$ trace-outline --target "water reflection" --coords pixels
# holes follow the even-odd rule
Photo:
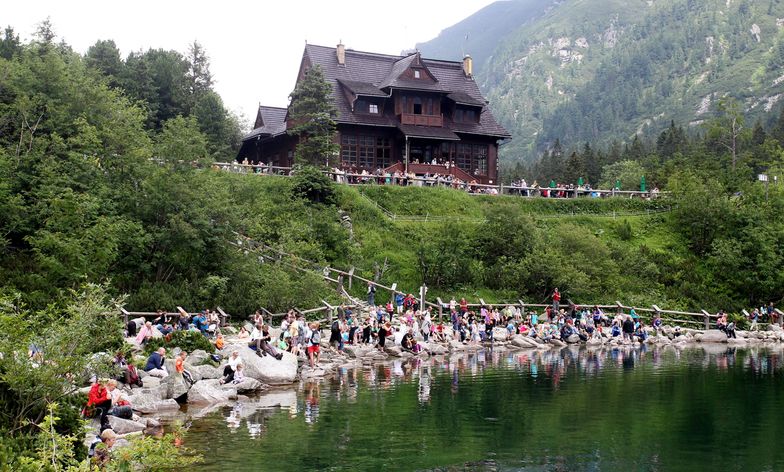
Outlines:
[[[554,393],[559,391],[565,379],[574,377],[586,379],[602,376],[606,370],[632,374],[636,371],[645,370],[656,373],[675,365],[688,365],[704,369],[713,368],[724,372],[739,368],[759,377],[778,375],[781,371],[783,351],[779,349],[742,349],[714,346],[697,349],[683,350],[672,347],[652,348],[643,345],[638,347],[625,346],[605,349],[567,348],[559,350],[537,350],[515,351],[486,349],[473,352],[458,353],[444,357],[400,359],[354,368],[340,368],[333,377],[317,380],[309,379],[298,385],[288,401],[263,401],[269,394],[262,395],[258,401],[240,402],[222,411],[227,429],[232,433],[240,432],[244,420],[246,433],[252,438],[262,438],[266,433],[268,420],[272,416],[286,410],[290,419],[296,421],[301,416],[305,423],[312,426],[318,423],[322,414],[320,405],[325,398],[339,402],[356,403],[360,390],[383,392],[405,384],[416,385],[416,400],[422,406],[431,404],[434,389],[448,388],[453,398],[460,390],[461,379],[476,379],[482,376],[490,376],[496,370],[512,371],[539,383],[544,382]],[[448,378],[448,382],[437,382],[439,377]]]

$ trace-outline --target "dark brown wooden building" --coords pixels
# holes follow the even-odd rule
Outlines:
[[[451,174],[465,181],[475,180],[480,183],[497,183],[497,154],[499,142],[510,137],[506,130],[496,122],[472,75],[472,63],[469,55],[461,62],[423,59],[418,52],[403,57],[347,50],[340,44],[334,48],[312,45],[306,45],[297,80],[302,79],[309,68],[319,64],[332,89],[332,96],[337,113],[335,119],[338,125],[337,141],[340,145],[340,155],[330,160],[330,165],[347,170],[374,172],[378,170]],[[260,106],[253,131],[244,137],[238,159],[283,166],[292,165],[296,138],[286,134],[288,116],[285,109]]]

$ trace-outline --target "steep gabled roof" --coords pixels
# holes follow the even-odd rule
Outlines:
[[[437,82],[404,79],[399,76],[415,61],[416,55],[400,56],[363,52],[346,49],[345,54],[345,65],[338,64],[335,48],[307,44],[302,60],[313,66],[319,65],[327,82],[331,84],[333,101],[337,110],[336,122],[340,123],[353,124],[372,124],[378,126],[397,126],[396,121],[383,116],[370,116],[366,113],[353,113],[350,100],[340,91],[341,86],[353,91],[352,86],[371,92],[369,85],[376,89],[384,88],[382,84],[389,83],[386,87],[406,89],[429,90],[441,93],[459,93],[463,101],[471,100],[483,107],[479,123],[455,123],[451,125],[453,131],[473,134],[509,137],[509,133],[496,121],[488,107],[484,106],[485,101],[475,81],[463,73],[462,62],[436,60],[420,58],[421,64]],[[389,80],[394,75],[398,80]]]
[[[345,87],[355,95],[361,96],[380,97],[386,97],[389,96],[377,87],[370,83],[350,80],[342,79],[336,79],[340,84]]]
[[[287,109],[278,107],[260,106],[258,112],[257,121],[260,116],[263,126],[256,128],[242,138],[243,141],[258,137],[272,137],[280,135],[286,132],[286,121]]]
[[[452,100],[456,103],[462,105],[476,106],[483,107],[486,103],[482,100],[478,100],[464,92],[460,91],[448,93],[447,97]]]
[[[378,86],[382,89],[390,87],[422,89],[438,91],[442,91],[439,85],[437,77],[433,74],[422,60],[418,52],[402,58],[393,63],[390,73],[387,76]],[[405,71],[413,67],[417,67],[422,69],[434,82],[415,79],[414,80],[408,79],[404,76]]]

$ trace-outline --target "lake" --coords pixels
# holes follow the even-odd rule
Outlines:
[[[234,405],[220,408],[193,421],[185,439],[188,447],[202,451],[206,461],[197,469],[211,471],[308,470],[647,471],[784,471],[784,425],[782,371],[783,350],[738,350],[712,346],[704,349],[678,350],[674,348],[567,349],[546,351],[482,351],[439,359],[399,361],[341,371],[336,377],[316,382],[304,382],[286,390],[276,390]]]

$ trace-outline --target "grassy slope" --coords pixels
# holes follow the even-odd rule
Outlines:
[[[458,218],[464,216],[481,219],[491,211],[521,211],[529,215],[537,226],[552,231],[570,231],[594,236],[604,252],[606,246],[629,253],[641,250],[672,255],[683,251],[684,245],[666,223],[667,213],[612,218],[613,211],[638,213],[666,206],[664,202],[645,202],[638,200],[616,199],[594,200],[590,199],[568,200],[524,199],[516,197],[473,196],[455,190],[390,187],[369,187],[361,189],[340,187],[341,206],[352,214],[356,244],[355,265],[367,276],[371,275],[374,261],[382,264],[386,258],[389,267],[381,281],[386,284],[397,282],[402,290],[415,290],[418,286],[418,259],[416,253],[418,237],[426,228],[446,228],[448,223],[441,221],[428,222],[392,221],[369,201],[359,195],[360,190],[370,199],[397,215],[423,215]],[[481,297],[488,301],[515,301],[519,295],[513,287],[498,292],[481,287],[462,287],[457,292],[430,290],[429,297],[466,296],[475,299]],[[645,294],[646,287],[635,284],[633,280],[619,281],[625,286],[623,291],[639,293],[629,303],[653,303]],[[626,242],[617,236],[617,227],[625,219],[632,227],[633,237]],[[475,228],[479,223],[472,221],[458,221],[459,228]],[[379,299],[385,300],[386,294],[379,294]]]

